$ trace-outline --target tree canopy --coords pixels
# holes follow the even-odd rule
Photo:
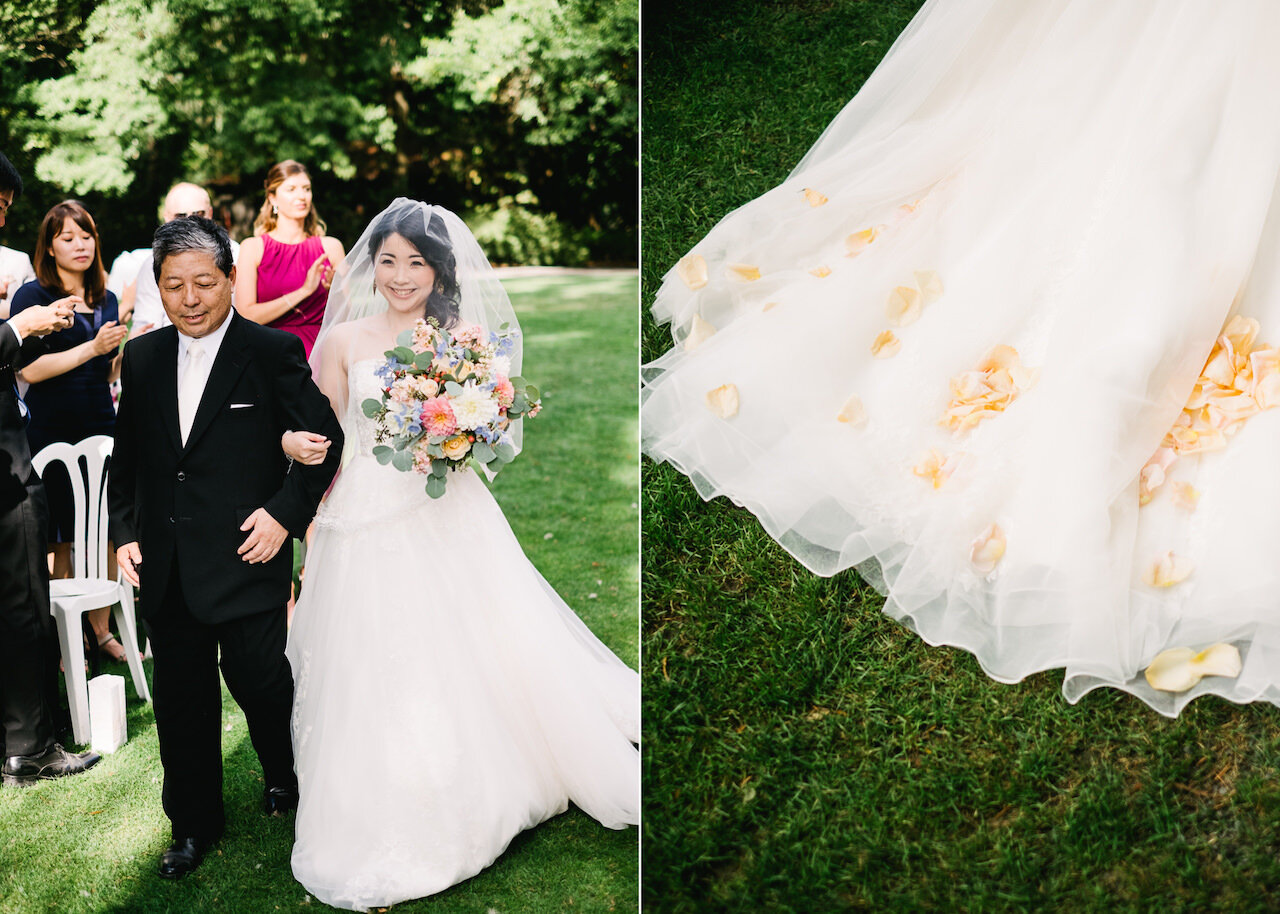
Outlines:
[[[313,174],[317,207],[334,233],[349,244],[371,216],[398,194],[440,203],[465,214],[496,261],[538,263],[634,262],[636,254],[638,0],[399,0],[395,3],[342,0],[0,0],[0,147],[29,178],[31,192],[4,235],[11,246],[32,247],[35,225],[48,206],[71,194],[85,200],[99,221],[106,252],[148,244],[161,197],[170,184],[183,179],[207,185],[236,237],[247,235],[269,165],[286,158],[302,160]]]

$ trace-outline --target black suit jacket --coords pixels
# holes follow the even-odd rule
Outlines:
[[[288,599],[292,565],[291,549],[283,548],[271,561],[250,566],[236,552],[247,536],[239,527],[254,510],[262,506],[295,537],[302,537],[339,464],[343,435],[327,399],[314,384],[301,341],[291,334],[257,325],[232,311],[185,446],[180,441],[177,400],[177,331],[171,325],[127,343],[122,361],[122,388],[109,481],[111,532],[116,546],[138,541],[144,616],[162,612],[161,600],[175,560],[184,597],[194,617],[212,623],[283,607]],[[323,465],[290,467],[280,448],[280,436],[289,429],[304,429],[326,435],[333,443]]]
[[[13,331],[0,320],[0,513],[13,508],[26,497],[26,487],[36,482],[38,478],[31,465],[31,456],[25,426],[18,407],[15,384],[16,370],[45,352],[44,341],[35,337],[26,337],[20,347]]]

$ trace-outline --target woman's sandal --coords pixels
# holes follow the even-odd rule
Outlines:
[[[109,632],[98,638],[98,649],[114,662],[122,662],[126,661],[127,657],[126,649],[115,637],[112,633]]]

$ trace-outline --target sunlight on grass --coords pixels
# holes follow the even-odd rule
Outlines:
[[[525,358],[526,374],[552,395],[542,415],[527,424],[524,454],[497,477],[493,490],[530,559],[595,632],[633,667],[638,663],[638,463],[636,444],[636,275],[609,273],[527,277],[505,281],[528,337]],[[171,835],[160,804],[161,771],[151,708],[137,700],[127,686],[129,742],[85,775],[24,790],[0,789],[0,914],[36,912],[256,912],[323,910],[293,879],[289,867],[293,819],[266,819],[257,809],[263,782],[242,715],[224,689],[223,738],[227,832],[210,857],[194,875],[175,883],[159,879],[154,868]],[[573,807],[569,812],[519,837],[494,866],[470,880],[428,900],[397,905],[396,912],[468,912],[635,911],[638,905],[637,829],[608,831]],[[123,665],[112,664],[107,671],[128,675]],[[353,754],[353,776],[359,776],[358,753]]]

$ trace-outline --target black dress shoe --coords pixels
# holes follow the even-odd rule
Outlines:
[[[268,816],[282,816],[297,807],[299,795],[296,787],[274,787],[263,790],[262,809]]]
[[[30,786],[41,780],[57,778],[82,773],[100,761],[101,756],[92,750],[81,753],[71,753],[55,742],[49,749],[37,755],[11,756],[5,760],[2,770],[2,779],[4,786],[19,787]]]
[[[160,877],[172,879],[180,878],[195,870],[213,842],[193,837],[176,839],[162,855],[158,870]]]

